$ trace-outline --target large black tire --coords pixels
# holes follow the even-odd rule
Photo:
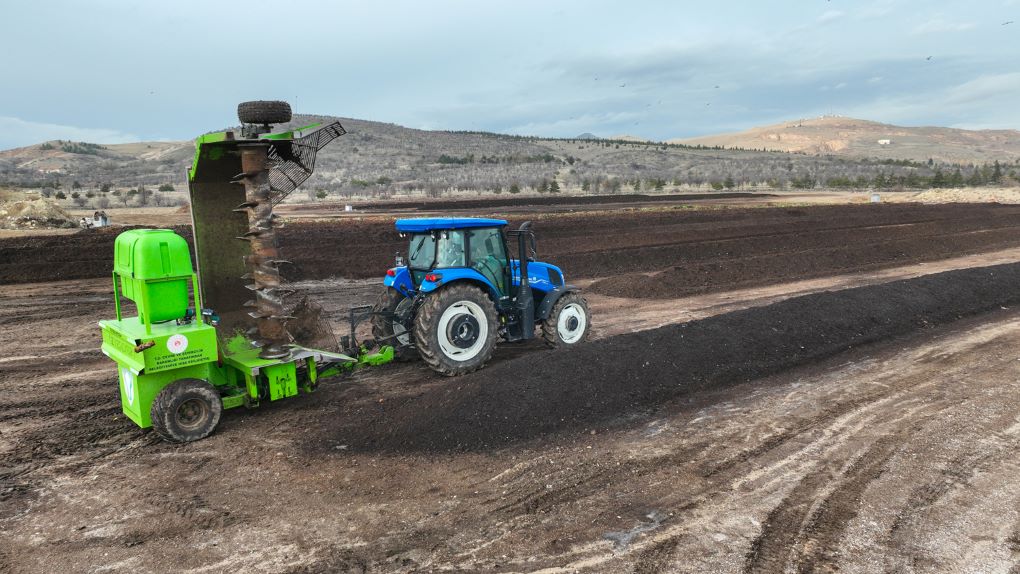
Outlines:
[[[276,124],[289,122],[292,118],[292,113],[291,106],[286,101],[249,101],[240,103],[237,108],[238,117],[241,123],[248,124]]]
[[[222,403],[219,395],[215,388],[207,382],[196,379],[181,379],[163,388],[151,405],[150,412],[154,431],[163,439],[173,442],[189,442],[205,438],[213,432],[218,424],[222,413]]]
[[[380,345],[391,345],[394,349],[394,358],[398,361],[412,361],[418,359],[418,353],[413,344],[413,334],[391,318],[402,302],[406,305],[411,302],[396,290],[388,286],[379,295],[373,307],[373,314],[371,322],[373,336]],[[403,332],[396,337],[393,334]]]
[[[413,330],[418,353],[428,366],[438,373],[448,376],[462,375],[482,368],[491,357],[495,349],[498,326],[495,306],[485,292],[471,285],[462,283],[444,287],[428,296],[417,312]]]
[[[544,342],[549,346],[555,348],[567,348],[581,343],[586,340],[590,330],[591,316],[586,299],[578,292],[569,292],[564,294],[559,298],[548,316],[542,323],[542,333]]]

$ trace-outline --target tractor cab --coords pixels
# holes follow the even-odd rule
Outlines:
[[[509,295],[508,288],[511,283],[511,260],[508,254],[504,232],[507,222],[503,220],[491,219],[462,218],[458,219],[437,219],[398,220],[397,230],[409,238],[407,266],[414,286],[421,286],[426,280],[426,276],[441,274],[446,269],[451,276],[458,270],[477,272],[499,298]]]
[[[435,371],[454,376],[480,368],[489,359],[497,336],[511,342],[534,338],[536,326],[543,325],[543,335],[551,346],[571,345],[585,339],[589,326],[587,306],[576,287],[565,285],[562,272],[557,266],[535,260],[537,243],[529,221],[516,230],[508,230],[507,220],[480,218],[417,218],[396,220],[397,232],[409,240],[406,260],[398,254],[396,266],[388,270],[384,282],[385,288],[373,312],[373,333],[378,341],[395,347],[398,358],[423,357]],[[561,325],[545,323],[559,321],[559,314],[567,303],[569,316]]]

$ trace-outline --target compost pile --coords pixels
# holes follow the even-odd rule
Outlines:
[[[69,214],[65,211],[53,200],[41,198],[40,199],[5,202],[0,203],[0,228],[13,229],[61,228],[74,228],[78,226]]]
[[[738,209],[691,211],[652,211],[567,214],[538,221],[539,259],[562,266],[569,282],[588,277],[599,280],[586,290],[603,295],[638,298],[666,298],[883,268],[1020,246],[1020,207],[996,205],[944,205],[885,204],[870,206],[819,206],[790,209]],[[291,282],[339,277],[350,279],[378,278],[393,262],[396,251],[406,254],[407,240],[399,238],[389,220],[300,221],[279,230],[280,250],[292,264],[283,273]],[[71,236],[63,235],[0,238],[0,283],[19,283],[110,276],[115,235],[102,228]],[[178,226],[174,230],[190,240],[190,226]],[[515,228],[525,217],[510,222]]]
[[[725,388],[829,357],[847,350],[1020,302],[1020,263],[959,270],[890,283],[798,297],[767,306],[592,342],[573,350],[531,354],[492,365],[473,374],[421,385],[422,391],[410,397],[362,406],[355,412],[346,412],[343,424],[324,438],[356,450],[411,452],[481,451],[501,448],[520,441],[538,439],[563,431],[588,432],[628,422],[636,415],[650,415],[667,404],[708,390]]]
[[[576,205],[584,206],[629,203],[665,203],[683,201],[699,201],[725,199],[775,197],[771,194],[761,193],[737,192],[707,193],[649,195],[639,194],[623,194],[584,196],[533,196],[474,199],[441,199],[390,201],[374,201],[358,202],[354,206],[357,211],[388,211],[397,210],[432,211],[448,209],[488,209],[504,207]],[[296,210],[318,210],[320,205],[296,205]],[[343,210],[345,205],[332,205],[330,209]]]

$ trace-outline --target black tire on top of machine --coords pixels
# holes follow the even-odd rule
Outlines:
[[[238,104],[237,110],[238,118],[242,124],[276,124],[289,122],[292,118],[292,112],[290,104],[284,101],[249,101]]]

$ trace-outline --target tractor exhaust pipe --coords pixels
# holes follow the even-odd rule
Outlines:
[[[515,234],[518,242],[518,255],[520,279],[516,292],[516,305],[520,322],[521,334],[523,339],[530,339],[534,337],[535,309],[533,293],[528,280],[528,264],[530,240],[532,236],[531,222],[527,221],[522,224]]]

